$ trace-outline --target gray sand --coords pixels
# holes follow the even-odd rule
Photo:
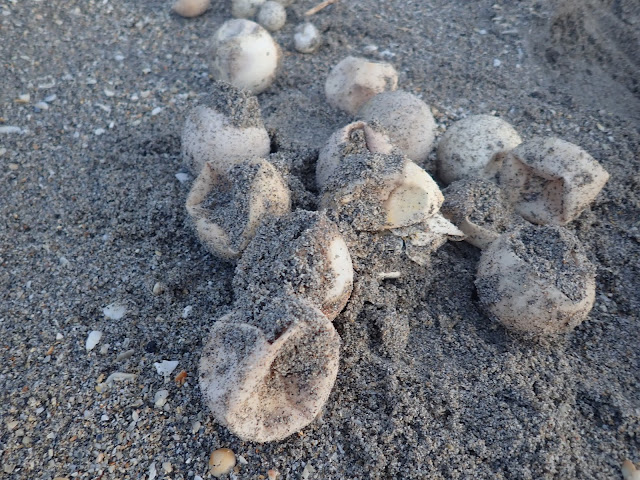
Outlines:
[[[179,135],[188,109],[205,100],[212,85],[207,69],[206,40],[229,14],[227,2],[216,2],[204,16],[187,21],[170,13],[170,1],[26,1],[0,5],[0,164],[4,181],[0,212],[0,477],[9,479],[98,478],[206,478],[208,456],[215,448],[228,447],[243,457],[234,478],[255,479],[275,468],[284,479],[619,479],[622,460],[640,461],[639,321],[640,251],[640,116],[639,7],[636,0],[430,1],[340,1],[312,17],[326,43],[312,56],[295,53],[292,32],[314,0],[300,0],[290,7],[288,25],[275,36],[284,49],[283,68],[274,85],[259,97],[262,115],[280,153],[290,159],[300,204],[314,205],[313,150],[350,118],[325,102],[322,88],[330,67],[349,54],[390,61],[399,70],[399,87],[419,95],[433,107],[440,134],[456,120],[470,114],[495,113],[513,124],[525,138],[551,134],[580,145],[607,169],[612,177],[592,206],[570,225],[597,269],[597,302],[587,321],[563,337],[533,342],[508,333],[482,313],[473,284],[479,251],[464,242],[450,242],[435,253],[428,268],[394,257],[388,261],[403,271],[400,279],[379,282],[364,275],[357,279],[352,300],[334,323],[343,340],[338,381],[321,417],[299,434],[279,443],[259,445],[240,441],[210,418],[197,385],[197,363],[210,326],[231,308],[233,266],[209,255],[188,225],[184,204],[191,182],[183,182]],[[99,394],[94,387],[116,371],[137,375]],[[165,378],[153,366],[163,360],[179,360],[178,368]],[[113,302],[127,307],[123,318],[106,317],[102,309]],[[84,342],[92,329],[104,332],[96,348],[87,353]],[[156,407],[154,397],[159,390],[168,390],[167,403]],[[173,379],[182,370],[188,375],[182,387]],[[424,167],[433,173],[434,153]]]

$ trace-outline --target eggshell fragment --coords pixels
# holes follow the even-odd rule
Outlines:
[[[260,93],[268,88],[276,77],[281,58],[281,49],[271,36],[268,31],[256,23],[246,19],[235,19],[225,22],[215,33],[211,42],[210,55],[210,70],[214,79],[230,83],[236,87],[254,94]]]
[[[195,225],[199,238],[211,252],[223,259],[237,259],[253,236],[260,225],[270,217],[283,215],[290,211],[290,194],[285,182],[276,169],[265,159],[256,159],[238,163],[225,174],[217,173],[210,163],[206,163],[190,191],[186,204],[187,210]]]
[[[435,138],[436,124],[429,106],[417,96],[405,91],[399,90],[395,91],[387,91],[377,94],[365,103],[358,112],[357,117],[367,122],[378,121],[386,131],[392,143],[413,161],[420,164],[427,160],[429,154],[432,149]]]
[[[512,126],[500,118],[488,115],[472,115],[453,124],[441,138],[437,151],[437,172],[440,179],[447,184],[459,179],[471,177],[492,178],[496,172],[495,167],[491,162],[496,154],[511,150],[521,143],[521,138]]]
[[[218,320],[212,328],[199,365],[201,391],[215,419],[244,441],[265,442],[281,440],[305,427],[318,415],[328,398],[337,375],[339,360],[340,337],[327,317],[309,303],[296,297],[281,297],[273,299],[253,315],[237,309]]]
[[[355,115],[363,104],[375,95],[384,91],[395,90],[397,86],[397,73],[392,65],[384,62],[373,62],[363,58],[348,56],[333,67],[326,80],[325,87],[325,92],[329,105]]]
[[[238,301],[248,310],[284,292],[307,299],[331,320],[335,318],[348,301],[353,285],[353,270],[350,255],[347,246],[336,225],[330,221],[324,213],[298,210],[289,214],[266,223],[260,228],[237,264],[233,285]]]
[[[210,0],[177,0],[174,4],[172,8],[174,12],[181,16],[185,17],[190,18],[196,17],[203,14],[210,6]]]
[[[194,108],[187,116],[182,134],[182,155],[185,163],[194,175],[198,175],[206,162],[210,162],[211,166],[220,173],[226,172],[237,162],[250,158],[267,156],[270,151],[270,139],[263,123],[258,102],[255,97],[226,83],[218,82],[204,103]]]
[[[543,335],[567,332],[573,329],[585,319],[592,308],[595,298],[595,268],[588,259],[577,238],[569,231],[557,226],[543,226],[527,225],[503,234],[482,252],[477,272],[476,285],[480,300],[485,309],[508,329],[519,332]]]
[[[539,224],[565,225],[575,219],[594,200],[609,178],[609,174],[604,169],[593,157],[576,145],[554,137],[536,137],[526,142],[507,154],[498,157],[493,161],[500,163],[497,181],[507,193],[517,212],[531,222]]]

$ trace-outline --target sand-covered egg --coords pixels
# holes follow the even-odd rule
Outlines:
[[[285,181],[277,170],[266,159],[251,159],[234,165],[227,173],[219,173],[207,162],[193,185],[186,202],[186,208],[195,226],[199,239],[213,253],[222,259],[234,259],[238,258],[253,236],[260,225],[271,217],[284,215],[290,211],[290,193]]]
[[[244,19],[233,19],[225,22],[214,34],[210,44],[209,63],[211,73],[214,79],[224,81],[254,94],[260,93],[269,87],[275,78],[278,70],[281,58],[281,49],[266,29],[254,22]]]
[[[474,177],[491,178],[496,173],[492,161],[496,155],[511,150],[520,144],[522,140],[516,130],[508,123],[500,118],[488,115],[472,115],[454,123],[445,133],[438,144],[437,153],[437,173],[440,179],[447,184],[463,178]]]
[[[348,56],[333,67],[328,76],[325,83],[325,94],[329,104],[335,108],[345,111],[353,115],[357,113],[361,106],[374,96],[382,92],[396,90],[398,79],[397,72],[391,64],[384,62],[375,62],[359,57]]]
[[[405,91],[399,90],[379,93],[366,102],[358,112],[357,117],[367,122],[377,121],[383,126],[393,144],[399,148],[414,162],[421,164],[426,160],[433,147],[435,138],[436,124],[429,106],[417,96]]]
[[[572,330],[586,318],[592,308],[595,298],[595,267],[588,259],[578,239],[565,228],[554,226],[538,226],[529,224],[503,234],[482,252],[477,272],[476,285],[481,305],[508,330],[539,335],[562,333]]]
[[[217,171],[225,172],[237,162],[254,157],[266,157],[270,151],[270,139],[262,120],[259,104],[256,97],[223,82],[216,82],[210,94],[203,103],[190,111],[186,118],[181,139],[183,160],[194,175],[198,175],[205,163],[209,162]]]
[[[261,305],[270,298],[285,293],[299,296],[308,300],[325,314],[330,320],[334,319],[347,303],[353,284],[353,269],[349,252],[346,244],[336,225],[330,221],[324,213],[299,210],[265,223],[258,231],[247,247],[237,265],[233,285],[236,296],[246,309]]]
[[[592,156],[578,146],[555,137],[537,137],[525,142],[510,152],[500,156],[496,160],[499,164],[497,178],[498,182],[507,193],[517,212],[531,222],[539,224],[565,225],[578,217],[583,210],[592,203],[609,178],[609,174]]]
[[[199,364],[199,383],[204,398],[215,419],[242,440],[256,442],[278,441],[306,427],[320,412],[328,398],[337,376],[339,361],[340,337],[329,319],[309,302],[294,296],[270,298],[263,306],[252,313],[237,309],[217,320],[211,330]]]

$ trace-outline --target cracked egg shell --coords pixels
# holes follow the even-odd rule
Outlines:
[[[562,333],[572,330],[588,316],[595,299],[595,268],[588,259],[578,239],[570,232],[562,227],[527,225],[503,234],[482,252],[477,272],[476,285],[480,301],[484,308],[506,328],[518,332],[539,335]]]

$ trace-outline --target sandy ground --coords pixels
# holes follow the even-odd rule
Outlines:
[[[6,1],[0,4],[0,129],[20,132],[0,133],[0,169],[3,180],[0,208],[0,479],[92,478],[206,478],[209,452],[227,446],[245,459],[233,475],[240,479],[263,478],[271,467],[285,479],[618,479],[623,459],[640,462],[639,322],[640,254],[640,7],[636,0],[543,1],[343,0],[313,16],[326,41],[317,54],[305,55],[293,52],[291,34],[312,0],[299,0],[289,11],[289,24],[275,36],[285,51],[283,68],[275,84],[258,98],[278,149],[297,155],[300,175],[312,171],[319,144],[350,118],[326,105],[322,85],[331,66],[348,54],[390,61],[399,70],[401,87],[419,95],[435,109],[440,133],[456,120],[470,114],[493,113],[511,122],[524,136],[555,135],[584,147],[611,173],[611,179],[592,207],[571,224],[597,268],[597,302],[587,321],[563,338],[533,342],[516,337],[490,321],[479,307],[473,283],[480,251],[464,243],[449,243],[435,254],[428,269],[406,262],[402,277],[357,292],[346,312],[334,322],[343,340],[339,378],[322,415],[301,433],[273,445],[242,442],[211,420],[197,386],[197,362],[209,327],[231,307],[233,267],[209,255],[189,228],[183,204],[191,181],[181,182],[180,133],[185,114],[211,87],[206,61],[206,40],[229,14],[227,2],[215,2],[210,11],[193,21],[176,17],[164,1]],[[96,386],[116,371],[136,375],[100,393]],[[153,365],[164,360],[179,361],[176,371],[164,378]],[[87,353],[84,342],[93,329],[104,333],[96,348]],[[314,206],[313,185],[305,177],[310,190],[299,205]],[[156,407],[157,391],[168,392],[166,404]],[[177,385],[173,376],[185,370],[187,383]],[[433,173],[433,158],[423,166]]]

